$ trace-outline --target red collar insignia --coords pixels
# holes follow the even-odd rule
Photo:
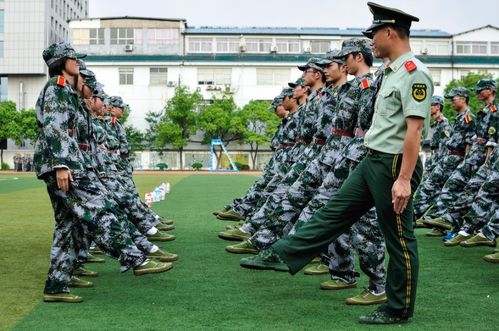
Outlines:
[[[56,84],[59,86],[64,87],[66,84],[66,80],[64,76],[58,75],[56,80]]]
[[[116,118],[115,117],[111,117],[110,122],[111,124],[115,124],[116,122]]]
[[[498,111],[497,110],[497,106],[495,105],[491,105],[490,110],[492,112]]]
[[[371,85],[369,80],[366,78],[361,81],[361,85],[362,89],[366,89]]]

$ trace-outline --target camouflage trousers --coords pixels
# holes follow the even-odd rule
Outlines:
[[[246,216],[254,210],[255,210],[259,201],[263,198],[265,190],[273,178],[279,171],[279,166],[283,163],[285,150],[281,149],[276,151],[264,170],[262,175],[250,188],[247,192],[244,197],[236,199],[227,207],[231,208],[239,214],[239,215]]]
[[[422,182],[415,193],[414,198],[414,215],[416,219],[421,217],[432,205],[434,203],[434,199],[437,197],[445,183],[452,173],[462,161],[464,157],[453,155],[447,155],[441,159],[441,161],[437,163],[432,172],[425,172],[425,174]]]
[[[424,172],[428,174],[432,172],[438,162],[438,156],[439,156],[438,152],[436,152],[432,151],[429,157],[425,162],[424,167]]]
[[[357,252],[360,268],[369,278],[369,290],[379,293],[384,292],[386,283],[385,276],[386,272],[384,264],[385,252],[385,246],[384,237],[379,227],[374,210],[371,210],[366,214],[347,231],[340,236],[328,247],[330,256],[329,267],[332,279],[340,279],[350,283],[354,283],[358,274],[355,270],[354,257],[354,250]]]
[[[116,178],[114,174],[109,174],[109,176],[103,177],[100,179],[108,191],[112,193],[113,199],[117,202],[121,209],[132,223],[136,226],[139,231],[144,234],[150,229],[158,223],[158,222],[154,214],[148,212],[144,214],[143,204],[138,195],[131,192]]]
[[[267,215],[266,219],[250,239],[251,244],[259,250],[263,250],[267,248],[283,236],[287,235],[301,211],[313,196],[317,189],[322,183],[323,179],[326,174],[330,170],[330,166],[322,163],[317,159],[312,160],[299,177],[289,188],[277,206]]]
[[[156,221],[151,224],[155,226],[160,223],[160,217],[150,208],[141,200],[135,184],[133,180],[131,175],[124,174],[122,175],[117,175],[116,177],[126,189],[130,193],[132,194],[134,198],[137,203],[137,208],[147,219],[152,220],[153,217]]]
[[[441,191],[435,200],[433,209],[427,215],[428,218],[436,218],[441,217],[448,222],[453,224],[454,226],[459,227],[460,225],[457,220],[455,220],[453,216],[449,214],[449,210],[455,206],[455,202],[462,196],[468,183],[470,184],[470,190],[475,190],[475,195],[477,192],[476,185],[480,184],[481,179],[477,176],[477,182],[469,183],[482,164],[485,157],[485,145],[474,144],[465,159],[458,166],[445,183]],[[467,197],[462,197],[462,199],[467,199]]]
[[[471,201],[471,210],[463,217],[464,222],[462,229],[469,233],[477,231],[488,223],[493,222],[489,220],[494,218],[493,214],[499,207],[499,161],[496,154],[499,154],[496,146],[496,149],[487,161],[485,165],[476,173],[485,178],[485,182],[480,187],[478,192]]]
[[[495,241],[499,236],[499,207],[497,202],[496,201],[495,209],[490,212],[489,216],[489,220],[485,226],[481,229],[481,232],[490,240]]]
[[[122,272],[137,266],[146,260],[145,256],[133,242],[130,236],[131,224],[125,219],[116,217],[114,211],[119,209],[117,203],[108,197],[108,192],[92,171],[80,177],[74,177],[74,181],[70,183],[70,188],[68,192],[63,192],[57,188],[57,182],[54,174],[49,174],[44,178],[54,211],[56,223],[51,251],[50,266],[44,292],[49,293],[69,292],[68,285],[71,275],[76,266],[79,252],[84,249],[86,233],[90,234],[100,248],[108,255],[119,260]]]
[[[258,211],[242,226],[243,231],[253,234],[260,228],[266,220],[268,215],[272,213],[279,204],[288,190],[300,176],[310,162],[317,157],[320,151],[321,145],[311,145],[307,150],[305,150],[299,160],[293,165],[288,173],[284,176],[282,180],[277,186],[267,197],[265,201]],[[273,185],[272,181],[268,185]]]

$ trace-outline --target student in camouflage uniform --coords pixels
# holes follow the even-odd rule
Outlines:
[[[475,132],[476,121],[475,116],[468,107],[469,93],[465,88],[459,87],[453,89],[444,97],[451,100],[451,105],[454,110],[458,112],[455,118],[453,126],[451,130],[451,137],[447,142],[445,147],[446,155],[442,156],[431,173],[425,175],[424,179],[414,196],[414,215],[418,227],[424,226],[422,218],[432,205],[447,180],[462,161],[472,145]],[[437,229],[427,234],[427,236],[441,236],[445,233]]]
[[[429,174],[434,168],[441,158],[441,157],[447,155],[445,146],[452,132],[452,129],[447,118],[444,116],[442,112],[444,108],[444,99],[440,96],[432,96],[431,115],[433,121],[431,125],[432,136],[430,142],[431,156],[425,161],[425,172]]]
[[[299,123],[300,135],[296,140],[297,144],[296,152],[303,151],[299,154],[298,159],[284,177],[277,175],[270,182],[266,189],[267,194],[264,194],[265,202],[240,229],[234,229],[219,233],[219,237],[223,239],[232,240],[245,239],[249,233],[253,234],[263,223],[269,213],[280,200],[287,190],[296,180],[303,171],[308,163],[317,156],[325,141],[323,135],[322,130],[318,133],[317,140],[314,139],[320,126],[317,117],[318,119],[323,93],[323,87],[325,80],[324,71],[320,64],[324,64],[325,60],[320,58],[312,58],[304,65],[297,67],[305,73],[304,77],[305,83],[310,87],[311,92],[307,100],[307,105],[305,110],[300,112],[300,119]],[[327,122],[321,125],[330,125]]]
[[[445,230],[458,229],[462,225],[460,217],[464,216],[462,210],[468,210],[473,198],[476,194],[488,175],[490,163],[495,160],[489,160],[493,147],[488,143],[492,135],[491,133],[494,128],[496,118],[498,113],[495,98],[496,85],[494,79],[482,79],[475,85],[475,90],[479,99],[485,104],[484,108],[477,113],[477,124],[472,146],[464,161],[459,165],[446,182],[435,203],[434,209],[429,214],[427,219],[423,221],[425,225],[438,227]],[[463,239],[461,235],[455,241]]]
[[[265,168],[262,175],[243,198],[234,200],[231,206],[226,206],[225,211],[217,212],[217,218],[224,220],[239,219],[243,219],[256,209],[258,201],[263,199],[263,193],[273,177],[277,175],[281,172],[287,172],[289,156],[291,152],[295,142],[297,131],[300,106],[299,103],[304,103],[308,92],[308,88],[304,86],[304,81],[300,78],[296,82],[288,84],[292,89],[284,89],[279,96],[275,98],[271,106],[279,117],[284,116],[283,111],[287,113],[283,120],[279,129],[276,133],[275,138],[276,149],[271,159]]]
[[[50,78],[41,93],[36,105],[36,113],[37,123],[41,130],[35,146],[34,164],[37,177],[45,181],[54,211],[56,223],[51,253],[50,268],[45,286],[43,300],[50,302],[81,302],[83,298],[69,293],[68,284],[76,263],[78,248],[82,233],[91,233],[103,251],[120,261],[122,272],[133,267],[135,275],[166,271],[173,266],[169,263],[158,263],[147,260],[145,256],[134,244],[129,235],[129,229],[126,220],[119,219],[113,214],[117,203],[107,198],[107,191],[100,182],[92,164],[82,155],[80,145],[86,142],[80,140],[80,125],[88,120],[80,111],[80,103],[75,90],[81,89],[81,80],[77,88],[79,71],[77,59],[85,56],[76,53],[68,43],[58,43],[50,45],[43,53],[43,57],[49,68]]]

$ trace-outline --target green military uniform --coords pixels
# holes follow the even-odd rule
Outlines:
[[[423,137],[429,126],[429,114],[433,85],[429,71],[412,53],[408,52],[393,60],[385,72],[385,76],[376,100],[372,124],[365,136],[364,142],[368,150],[368,154],[346,180],[335,196],[295,233],[278,241],[267,251],[260,253],[261,261],[252,261],[248,266],[241,260],[241,266],[261,268],[261,264],[269,263],[269,269],[282,270],[281,260],[285,263],[292,274],[296,273],[324,250],[364,214],[374,206],[378,215],[379,225],[385,237],[387,250],[390,257],[388,265],[386,293],[389,300],[376,311],[360,318],[361,323],[393,323],[406,322],[413,314],[419,266],[417,244],[412,225],[412,197],[408,202],[407,207],[400,215],[394,212],[391,189],[398,177],[403,157],[403,144],[407,133],[406,118],[413,117],[424,119]],[[405,13],[375,4],[367,3],[374,15],[373,25],[364,32],[370,39],[377,30],[387,24],[395,24],[408,30],[412,21],[419,19]],[[422,163],[418,160],[410,182],[412,191],[415,191],[421,179]]]

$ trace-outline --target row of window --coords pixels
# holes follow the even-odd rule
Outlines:
[[[292,78],[290,68],[256,68],[256,86],[285,86]],[[232,68],[197,68],[197,81],[198,85],[206,86],[211,85],[230,85],[232,81]],[[168,84],[168,70],[164,67],[152,67],[150,71],[149,85],[159,86]],[[134,85],[134,68],[119,68],[119,85]],[[431,69],[432,78],[435,86],[440,86],[441,80],[441,70],[435,69]]]
[[[81,15],[87,17],[88,15],[88,1],[77,1],[73,0],[73,6],[71,7],[68,0],[51,0],[51,8],[55,14],[57,14],[61,17],[66,21],[70,19],[79,18]],[[75,9],[73,10],[74,5]]]
[[[494,55],[499,55],[499,42],[456,42],[456,54],[460,54],[464,55],[469,54],[485,55],[489,54]]]
[[[109,30],[109,43],[112,45],[142,44],[157,45],[161,45],[180,44],[180,30],[173,28],[161,28],[155,29],[149,28],[145,29],[123,28],[112,28],[108,29],[102,28],[94,28],[90,29],[72,29],[72,40],[75,45],[104,45],[106,38],[106,30]]]

